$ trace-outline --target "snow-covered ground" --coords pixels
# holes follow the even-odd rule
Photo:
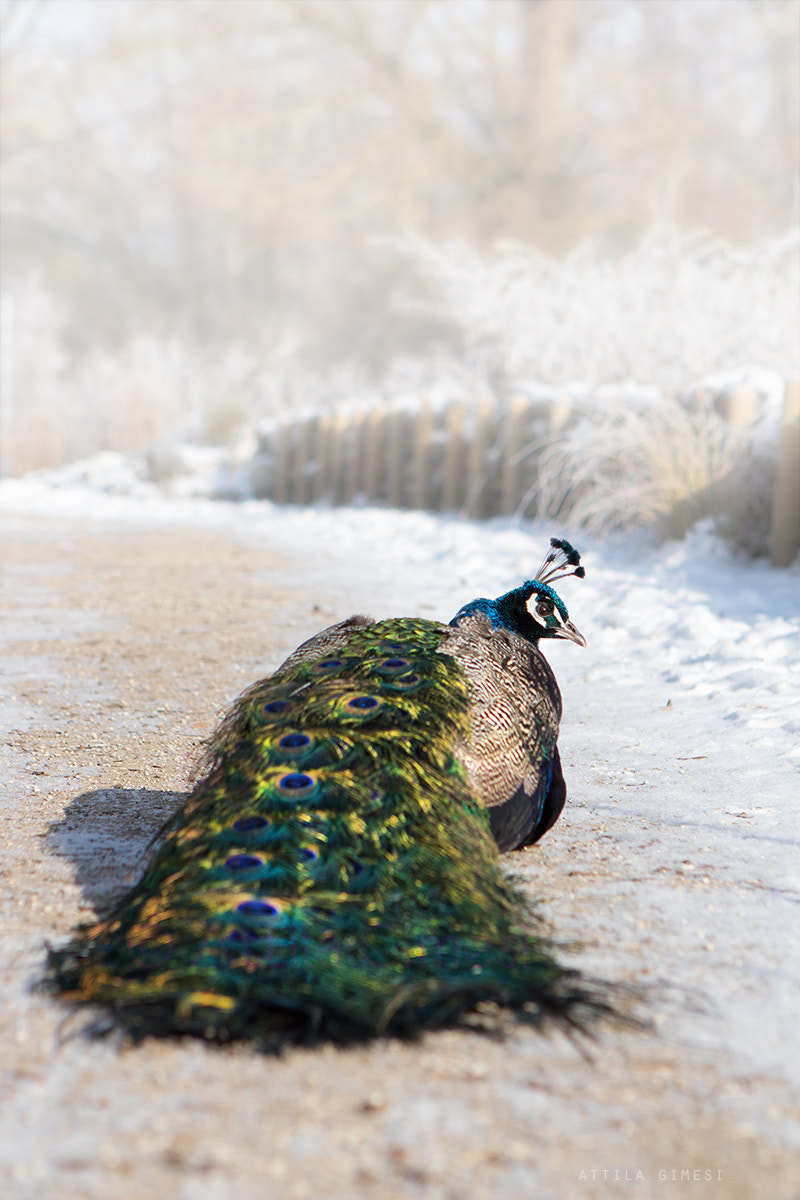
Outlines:
[[[800,564],[785,571],[736,559],[704,528],[680,542],[657,545],[642,536],[605,544],[578,539],[587,578],[562,582],[560,593],[589,648],[554,643],[547,650],[565,697],[561,744],[568,784],[571,839],[589,839],[596,848],[597,874],[585,886],[579,917],[572,910],[571,849],[553,840],[546,911],[560,935],[586,942],[574,961],[590,970],[647,987],[645,1008],[663,1038],[732,1064],[731,1074],[743,1081],[766,1076],[800,1105],[800,766]],[[287,586],[338,593],[346,605],[378,616],[415,614],[447,619],[470,597],[496,595],[535,573],[550,535],[564,531],[497,520],[482,524],[422,513],[371,509],[289,508],[261,502],[222,503],[200,498],[163,498],[153,486],[124,486],[107,460],[106,484],[54,472],[0,484],[0,513],[66,515],[147,527],[176,524],[228,532],[252,546],[285,554]],[[749,1116],[760,1135],[800,1149],[800,1128],[787,1117],[767,1114],[756,1091]],[[509,865],[542,893],[538,859],[511,855]]]

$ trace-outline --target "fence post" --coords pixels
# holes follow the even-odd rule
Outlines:
[[[453,402],[448,407],[446,417],[446,438],[444,452],[444,471],[442,501],[442,509],[448,511],[457,510],[464,501],[463,441],[464,407],[461,402]]]
[[[430,401],[426,396],[422,401],[415,423],[414,472],[414,485],[412,507],[422,510],[429,508],[430,498],[430,447],[433,424],[433,416]]]
[[[351,504],[362,489],[363,465],[364,415],[361,411],[353,415],[343,430],[343,470],[342,503]]]
[[[550,403],[548,412],[547,429],[548,434],[558,433],[568,425],[573,414],[573,405],[571,396],[565,394],[553,398]]]
[[[289,468],[290,448],[290,434],[289,427],[285,421],[281,421],[277,432],[276,443],[276,453],[275,480],[273,497],[274,503],[283,504],[287,499],[287,485]]]
[[[332,493],[334,489],[333,476],[333,467],[334,449],[333,444],[335,435],[334,426],[334,416],[328,412],[321,420],[322,433],[321,444],[322,459],[321,480],[321,493],[320,498],[333,503]]]
[[[308,419],[306,438],[307,454],[307,463],[304,486],[304,494],[308,505],[319,498],[320,486],[320,478],[322,466],[320,448],[320,417],[316,415]]]
[[[800,380],[794,379],[786,382],[782,420],[780,426],[771,522],[771,561],[774,566],[789,566],[800,550]]]
[[[524,396],[513,396],[506,418],[502,468],[501,511],[504,515],[514,513],[520,499],[521,461],[520,451],[523,445],[524,420],[529,404]]]
[[[310,422],[308,418],[302,418],[297,424],[297,436],[292,473],[289,482],[289,493],[292,500],[296,503],[302,505],[306,504],[308,500],[307,464],[309,459],[309,442]]]
[[[482,400],[474,411],[474,421],[473,436],[469,454],[468,475],[468,491],[462,509],[462,515],[477,518],[485,516],[488,508],[487,485],[489,471],[488,454],[488,435],[492,404],[490,400]]]
[[[314,477],[310,495],[311,502],[316,502],[325,498],[326,481],[325,476],[328,431],[329,425],[329,416],[319,413],[314,420],[314,430],[313,439],[315,467]]]
[[[367,502],[371,503],[380,498],[381,492],[379,488],[379,470],[381,455],[381,434],[385,426],[386,416],[385,410],[381,407],[370,411],[366,420],[363,467],[363,485]]]
[[[336,505],[341,502],[342,490],[342,477],[344,432],[346,419],[345,413],[335,412],[331,418],[328,434],[328,464],[326,472],[328,490],[331,504]]]
[[[750,425],[757,419],[759,412],[759,394],[753,387],[739,386],[728,391],[720,398],[719,405],[720,415],[733,427],[746,427]]]
[[[388,435],[386,439],[387,455],[387,498],[391,507],[396,508],[401,506],[402,492],[403,419],[404,413],[400,410],[395,410],[387,414],[388,424]]]

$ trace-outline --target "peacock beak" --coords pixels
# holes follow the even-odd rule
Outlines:
[[[583,647],[587,646],[586,639],[574,625],[571,621],[567,620],[559,628],[554,636],[570,640]]]

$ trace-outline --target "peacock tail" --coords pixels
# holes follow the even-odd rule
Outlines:
[[[82,928],[65,948],[50,951],[48,985],[69,1000],[102,1004],[133,1034],[194,1033],[221,1040],[243,1037],[268,1045],[317,1036],[346,1040],[385,1033],[403,1035],[469,1018],[493,1002],[538,1020],[550,1014],[574,1025],[604,1006],[576,972],[560,967],[524,901],[502,873],[485,802],[464,765],[476,717],[463,631],[427,620],[398,619],[372,623],[361,616],[342,623],[300,647],[275,674],[253,685],[236,703],[208,745],[205,774],[162,834],[159,849],[141,881],[108,918]],[[528,723],[548,754],[547,719],[533,710]]]

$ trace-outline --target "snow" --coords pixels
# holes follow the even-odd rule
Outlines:
[[[682,541],[657,545],[642,535],[606,543],[578,538],[587,578],[562,582],[560,592],[589,648],[555,643],[546,650],[565,696],[561,743],[574,820],[596,841],[601,859],[616,867],[597,882],[595,928],[570,925],[569,890],[549,902],[548,913],[565,937],[587,939],[575,962],[609,977],[627,976],[651,986],[655,1015],[675,1040],[733,1057],[741,1074],[766,1072],[797,1092],[800,1087],[800,1037],[797,1018],[800,945],[800,564],[785,571],[737,559],[702,525]],[[226,529],[250,544],[287,553],[287,584],[338,586],[374,616],[415,614],[447,620],[464,602],[478,595],[496,595],[536,572],[553,529],[496,520],[481,524],[426,513],[370,508],[281,507],[265,502],[218,502],[190,495],[166,497],[107,457],[102,463],[0,483],[0,513],[51,513],[149,526],[167,523]],[[785,1135],[800,1145],[798,1130]]]

